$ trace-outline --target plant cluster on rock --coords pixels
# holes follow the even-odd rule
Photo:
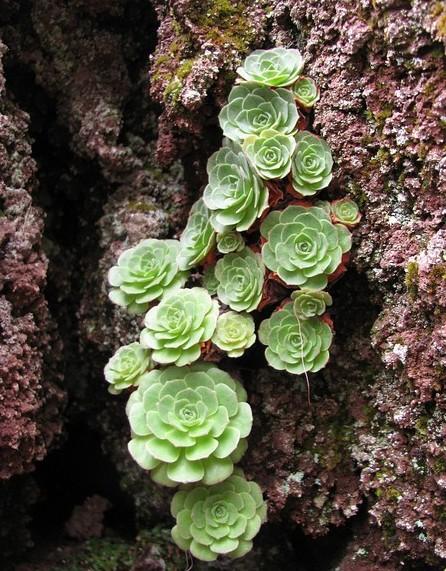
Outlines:
[[[159,485],[183,486],[172,499],[172,515],[178,520],[171,534],[178,545],[198,558],[209,562],[221,555],[240,557],[251,549],[252,541],[266,517],[266,506],[257,483],[249,482],[235,465],[245,453],[253,417],[242,383],[214,364],[223,358],[240,358],[256,342],[256,324],[260,323],[257,336],[266,349],[265,358],[271,367],[301,376],[321,370],[328,362],[334,327],[325,309],[333,303],[326,288],[344,272],[352,242],[350,230],[361,218],[356,204],[348,198],[311,202],[311,198],[331,184],[333,160],[328,143],[307,130],[310,110],[320,96],[313,79],[301,75],[303,60],[297,49],[276,48],[252,52],[237,71],[240,76],[218,118],[225,137],[222,147],[209,158],[207,169],[209,180],[201,198],[193,205],[181,240],[146,240],[121,254],[117,264],[109,271],[110,299],[135,314],[146,313],[139,342],[120,348],[104,369],[113,393],[134,387],[126,408],[131,430],[130,455]]]

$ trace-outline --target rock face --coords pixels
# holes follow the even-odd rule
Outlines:
[[[312,126],[330,143],[336,163],[330,198],[348,194],[358,202],[365,216],[357,230],[350,271],[333,288],[336,337],[330,365],[311,379],[309,402],[305,382],[261,368],[261,352],[239,370],[254,410],[255,426],[243,466],[248,476],[257,480],[267,494],[273,531],[259,537],[253,568],[281,545],[295,568],[351,571],[444,568],[446,560],[446,403],[443,392],[446,375],[446,161],[444,157],[446,104],[445,10],[441,2],[426,0],[233,0],[129,1],[7,0],[0,16],[3,34],[2,55],[6,60],[6,82],[0,78],[0,423],[0,479],[31,470],[45,454],[62,425],[63,394],[59,382],[63,370],[70,403],[67,416],[71,427],[81,424],[100,437],[104,455],[116,469],[116,485],[129,501],[138,531],[167,519],[168,494],[153,485],[126,454],[128,428],[124,414],[125,398],[108,396],[101,372],[106,360],[119,345],[135,340],[140,323],[107,302],[105,275],[121,251],[143,238],[176,236],[184,226],[188,207],[203,188],[207,158],[222,142],[216,115],[227,97],[238,63],[252,49],[277,45],[299,47],[306,58],[306,72],[322,87]],[[165,569],[176,569],[178,553],[164,549],[166,537],[156,536],[154,548],[139,552],[135,570],[160,553]],[[49,298],[65,348],[63,356],[44,294],[48,262],[42,248],[43,212],[47,212],[46,238],[49,252]],[[73,499],[65,518],[88,497],[97,494],[119,504],[110,491],[92,486]],[[27,132],[30,120],[22,108],[30,114],[34,147]],[[30,501],[17,500],[25,514]]]

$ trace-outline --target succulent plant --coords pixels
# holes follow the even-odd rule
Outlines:
[[[248,482],[241,470],[237,469],[225,482],[210,487],[206,486],[200,486],[176,492],[171,503],[171,513],[176,519],[176,524],[172,530],[172,536],[175,542],[181,549],[190,551],[194,557],[203,561],[214,561],[220,554],[233,558],[242,557],[252,549],[252,540],[257,534],[262,524],[266,519],[267,510],[260,487],[254,482]]]
[[[104,369],[104,374],[107,381],[110,385],[107,390],[112,394],[119,394],[125,389],[131,386],[137,386],[142,376],[152,368],[152,362],[149,351],[141,346],[137,341],[128,345],[120,347],[109,360]]]
[[[320,95],[319,90],[315,82],[311,78],[300,76],[297,80],[292,87],[292,91],[298,104],[303,108],[307,110],[314,106],[319,99]]]
[[[134,247],[125,251],[119,256],[117,264],[108,271],[108,280],[112,288],[109,293],[109,297],[112,302],[126,308],[132,314],[140,314],[145,312],[149,306],[150,302],[160,298],[166,293],[182,287],[187,279],[187,273],[179,271],[177,260],[181,244],[176,240],[168,240],[148,239],[142,241]]]
[[[361,214],[358,205],[354,201],[347,197],[333,201],[330,206],[332,218],[333,221],[341,223],[349,227],[358,224],[361,219]]]
[[[245,60],[242,66],[237,69],[237,73],[245,80],[255,82],[262,85],[267,85],[273,87],[282,87],[291,85],[298,77],[304,64],[303,59],[300,53],[297,49],[290,49],[280,47],[267,50],[256,50],[249,55]]]
[[[243,311],[250,312],[256,309],[259,304],[262,297],[265,269],[260,255],[255,253],[250,248],[246,248],[240,252],[228,254],[218,261],[215,268],[215,275],[219,283],[217,291],[218,298],[232,309],[239,312]]]
[[[292,175],[291,180],[294,190],[303,196],[309,196],[313,195],[330,184],[332,177],[332,170],[333,162],[331,152],[329,147],[325,141],[319,137],[307,131],[300,131],[295,135],[296,147],[292,162]]]
[[[316,291],[305,289],[301,289],[292,292],[291,297],[293,301],[293,310],[296,317],[301,320],[323,315],[325,313],[326,307],[332,305],[332,297],[328,292],[322,291]]]
[[[264,183],[258,176],[252,167],[238,144],[227,141],[224,146],[210,157],[207,167],[209,182],[204,191],[203,198],[206,205],[211,211],[211,223],[215,230],[221,233],[228,230],[246,231],[264,211],[268,206],[268,191]]]
[[[246,83],[233,87],[229,96],[228,104],[222,108],[219,117],[220,125],[225,136],[232,140],[241,143],[248,135],[257,135],[266,129],[273,129],[284,134],[291,134],[296,126],[298,115],[293,95],[289,90],[281,88],[274,90],[267,87],[262,87],[254,83]]]
[[[290,135],[284,135],[272,129],[268,129],[261,132],[258,136],[254,135],[246,137],[243,145],[243,149],[252,164],[258,173],[260,177],[267,180],[284,178],[290,171],[292,162],[292,157],[296,147],[296,143],[294,137]]]
[[[258,334],[260,342],[267,346],[265,356],[269,364],[277,370],[285,370],[294,374],[302,374],[310,372],[317,372],[325,366],[329,358],[329,350],[332,340],[332,332],[330,326],[321,319],[316,317],[300,320],[295,315],[292,302],[288,302],[284,307],[273,313],[271,317],[261,323]]]
[[[239,232],[233,231],[228,231],[217,235],[217,249],[220,253],[225,254],[233,252],[241,251],[245,247],[245,243],[243,238]]]
[[[217,293],[218,286],[219,282],[215,276],[215,265],[209,266],[204,269],[202,279],[202,283],[203,287],[207,290],[210,295],[213,295]]]
[[[175,364],[179,366],[189,365],[201,356],[201,344],[210,339],[215,330],[219,309],[218,300],[212,300],[208,292],[204,288],[195,287],[190,289],[182,289],[165,296],[159,304],[148,311],[144,320],[145,329],[141,332],[140,341],[143,347],[152,349],[152,359],[156,362],[162,364]]]
[[[267,240],[262,249],[262,256],[266,267],[277,274],[285,284],[313,290],[321,290],[325,288],[328,282],[328,276],[334,273],[341,263],[343,254],[351,249],[351,234],[345,226],[331,223],[329,216],[324,209],[317,207],[305,207],[292,205],[281,211],[273,211],[265,219],[261,226],[261,232],[263,236]]]
[[[233,311],[229,311],[220,315],[217,321],[217,326],[211,341],[220,349],[226,352],[228,356],[236,358],[242,356],[246,349],[250,347],[254,344],[256,338],[255,331],[255,326],[253,318],[249,314],[243,313],[238,313]]]
[[[246,392],[240,383],[225,372],[210,364],[202,363],[187,367],[170,367],[160,370],[152,370],[129,397],[126,410],[132,433],[128,447],[131,455],[142,468],[150,470],[153,481],[166,486],[198,482],[210,485],[223,481],[232,474],[234,463],[239,461],[246,449],[246,439],[252,428],[252,411],[246,400]]]
[[[180,269],[184,270],[192,268],[198,265],[209,253],[215,246],[215,233],[210,221],[210,213],[201,197],[192,206],[186,226],[180,238],[180,250],[178,256],[178,264]]]

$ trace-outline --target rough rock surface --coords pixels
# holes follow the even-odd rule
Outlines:
[[[205,184],[205,161],[220,142],[217,114],[226,99],[239,62],[251,49],[276,45],[299,47],[305,55],[307,73],[319,83],[322,96],[314,111],[313,127],[329,141],[337,164],[330,196],[349,194],[358,201],[365,216],[357,231],[350,270],[333,288],[336,338],[330,366],[311,380],[310,406],[304,382],[252,366],[261,359],[260,352],[238,369],[254,409],[255,426],[243,468],[262,485],[269,499],[270,519],[292,542],[298,560],[293,567],[350,570],[443,569],[446,562],[446,402],[443,395],[446,363],[446,160],[444,156],[446,109],[446,12],[442,3],[434,0],[218,0],[130,1],[7,0],[1,15],[12,71],[21,73],[39,96],[31,101],[11,71],[9,80],[33,119],[40,181],[40,202],[47,209],[51,284],[65,346],[66,381],[71,403],[68,415],[100,435],[103,451],[117,469],[120,488],[131,500],[138,530],[167,519],[167,496],[128,457],[125,448],[128,430],[123,411],[126,398],[107,395],[100,371],[114,348],[135,338],[139,324],[106,301],[105,273],[121,251],[144,237],[175,235],[184,226],[187,207]],[[36,169],[26,135],[28,118],[6,96],[1,83],[0,159],[6,187],[0,187],[6,219],[0,217],[0,248],[8,266],[4,271],[0,255],[0,310],[8,329],[6,348],[15,361],[9,388],[26,379],[30,406],[8,396],[7,405],[24,431],[5,432],[8,454],[7,475],[29,469],[44,453],[60,422],[60,395],[53,380],[58,361],[51,359],[52,373],[42,374],[51,328],[43,293],[47,262],[41,251],[42,214],[29,200]],[[269,541],[276,536],[267,532],[257,541],[267,569],[274,550]],[[152,546],[133,569],[152,568]],[[177,568],[177,554],[169,546],[164,568]],[[318,547],[328,546],[321,561]],[[12,157],[11,140],[19,149]],[[5,271],[15,279],[3,282]]]

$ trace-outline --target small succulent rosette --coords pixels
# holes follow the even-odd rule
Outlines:
[[[300,289],[292,292],[291,297],[293,301],[293,310],[296,317],[301,320],[308,319],[314,317],[322,316],[325,312],[327,307],[332,305],[332,297],[328,292],[322,291],[317,291],[306,289]]]
[[[308,77],[300,76],[297,80],[292,86],[292,92],[298,105],[305,111],[309,111],[316,103],[319,99],[320,95],[319,89],[316,84],[312,79]]]
[[[249,55],[245,60],[242,66],[236,70],[242,79],[271,87],[283,87],[288,86],[295,82],[299,76],[303,67],[304,63],[302,56],[298,49],[290,49],[280,47],[267,50],[256,50]]]
[[[296,317],[293,307],[293,303],[289,302],[282,308],[274,312],[270,318],[263,321],[260,326],[258,334],[260,342],[266,346],[265,356],[270,366],[278,370],[285,370],[293,374],[300,375],[321,370],[327,363],[329,359],[329,349],[331,345],[333,336],[331,328],[325,321],[317,317],[301,320]]]
[[[284,283],[290,286],[316,290],[322,290],[327,286],[330,275],[335,273],[341,264],[343,255],[351,249],[351,234],[345,226],[331,223],[330,217],[324,209],[317,207],[305,207],[292,205],[281,211],[273,211],[265,219],[261,227],[261,232],[266,241],[262,249],[262,257],[267,268],[279,276]]]
[[[186,367],[170,367],[160,370],[153,370],[141,381],[137,390],[130,395],[126,410],[132,433],[132,438],[128,445],[131,456],[143,468],[151,471],[152,479],[159,484],[172,487],[181,484],[200,482],[210,485],[223,481],[232,474],[234,465],[239,461],[246,450],[246,439],[252,428],[252,412],[247,400],[246,392],[240,382],[214,365],[202,363]]]
[[[160,298],[168,292],[178,289],[184,285],[188,276],[187,272],[180,271],[177,263],[180,247],[180,243],[176,240],[168,240],[148,239],[142,241],[136,246],[124,251],[119,257],[117,264],[108,271],[108,280],[112,288],[109,293],[109,297],[112,302],[126,308],[130,314],[142,314],[147,310],[151,302]]]
[[[283,134],[273,129],[266,129],[257,136],[253,135],[246,138],[243,145],[243,149],[255,169],[261,178],[265,180],[280,179],[285,178],[290,171],[292,163],[293,154],[296,148],[296,142],[293,136]]]
[[[294,191],[299,196],[305,197],[314,195],[329,185],[332,179],[332,173],[333,161],[331,151],[327,143],[321,138],[307,131],[300,131],[295,135],[296,147],[292,158],[291,177],[291,184]]]
[[[123,390],[133,386],[137,386],[144,375],[153,368],[153,363],[151,357],[150,351],[142,347],[137,341],[128,345],[120,347],[110,359],[104,369],[105,380],[109,383],[108,391],[112,394],[120,394]]]
[[[180,248],[178,256],[178,265],[180,269],[185,270],[193,268],[202,262],[215,246],[215,233],[210,220],[211,215],[202,198],[201,198],[194,203],[191,209],[186,227],[183,232],[180,239]]]
[[[260,487],[254,482],[247,481],[241,469],[236,469],[233,474],[225,482],[212,486],[199,486],[178,491],[174,496],[171,503],[171,512],[177,523],[172,530],[172,538],[179,547],[186,551],[190,551],[193,556],[202,561],[215,561],[219,555],[237,559],[247,554],[253,547],[253,540],[267,516],[267,508]]]
[[[160,364],[174,364],[180,367],[190,364],[198,359],[201,354],[201,346],[212,337],[216,327],[219,310],[218,300],[213,300],[209,294],[204,288],[195,287],[190,289],[182,289],[167,296],[156,306],[149,310],[144,319],[145,329],[141,332],[140,341],[141,345],[152,350],[152,360]]]
[[[210,157],[207,166],[209,180],[203,195],[204,202],[211,212],[211,223],[215,230],[220,233],[230,230],[247,231],[268,207],[268,190],[264,182],[258,175],[251,165],[238,144],[227,141],[224,146]]]
[[[361,221],[361,214],[358,206],[351,198],[346,197],[333,201],[330,205],[330,209],[333,222],[341,223],[350,228],[355,226]]]
[[[220,315],[217,321],[217,326],[211,341],[216,346],[230,357],[235,358],[241,357],[247,349],[253,345],[256,339],[255,330],[255,325],[253,317],[246,313],[240,313],[232,311],[228,311]]]
[[[244,249],[245,245],[245,242],[241,234],[235,231],[228,231],[217,235],[217,249],[219,253],[225,254],[233,252],[238,252]]]

